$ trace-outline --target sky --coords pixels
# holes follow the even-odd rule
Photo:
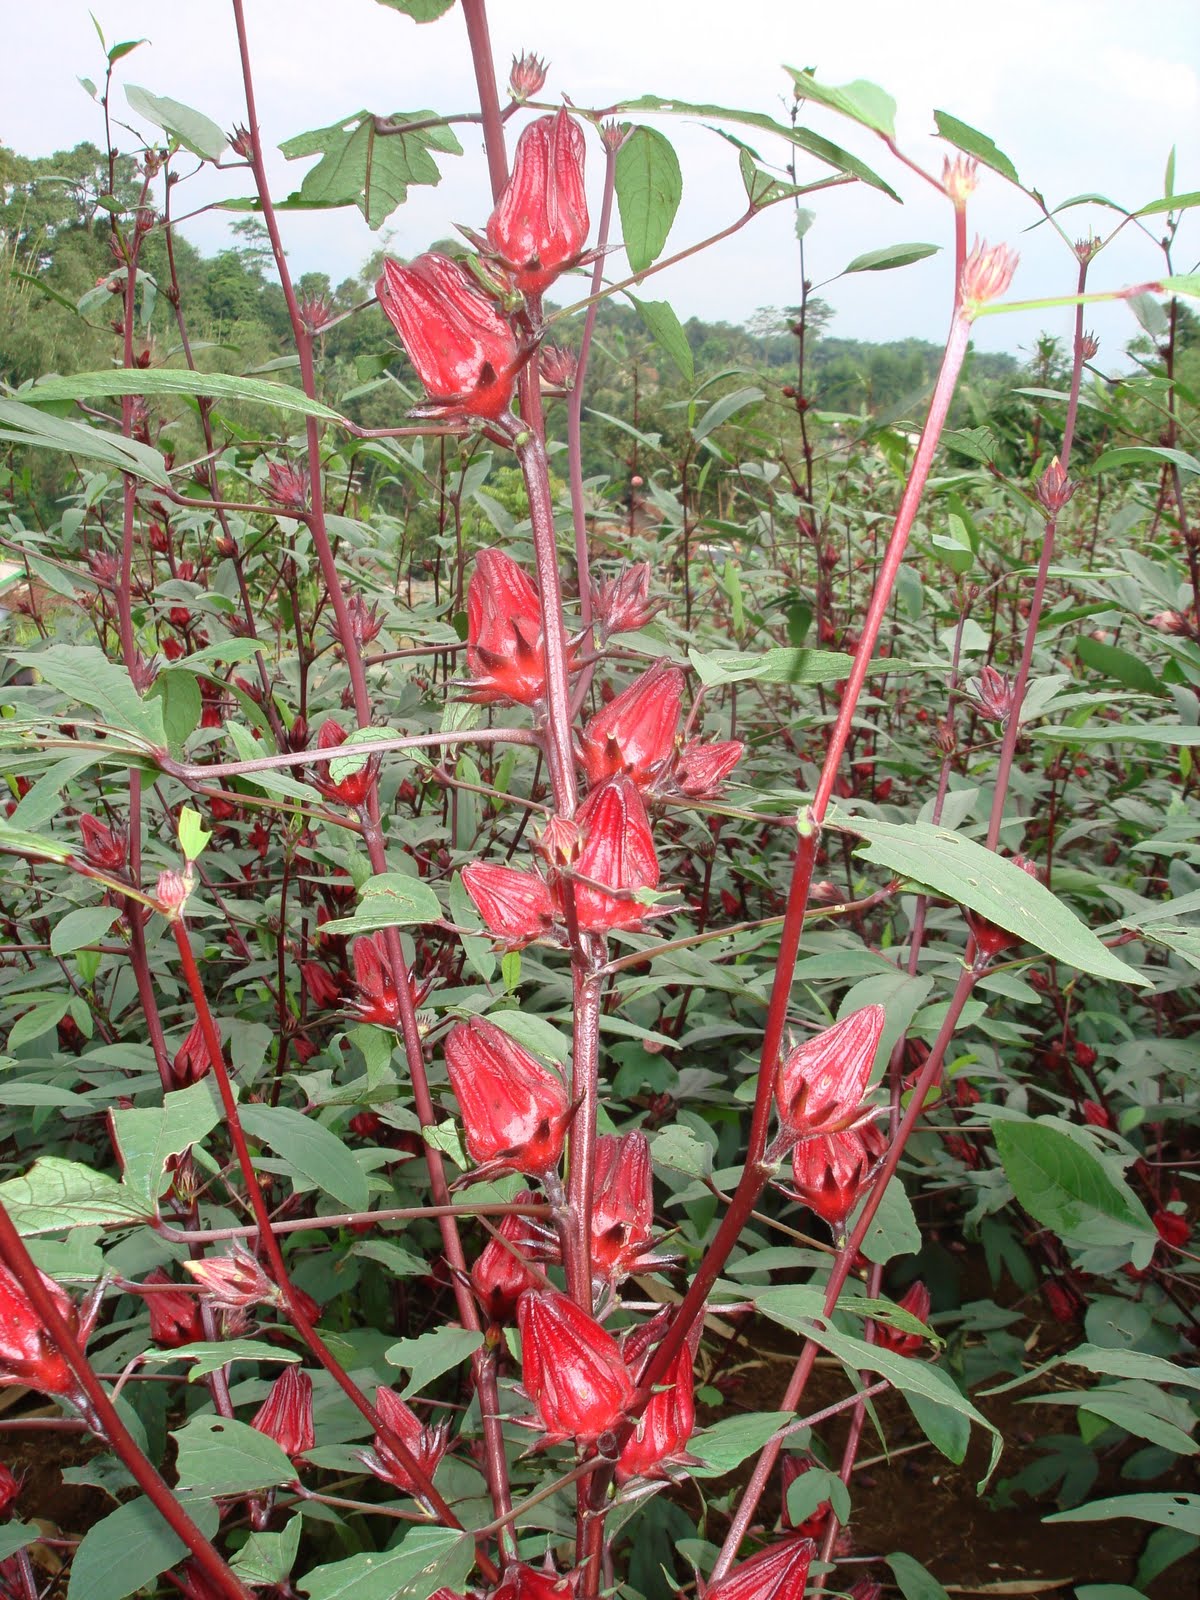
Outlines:
[[[936,174],[947,147],[934,136],[933,110],[944,110],[988,134],[1049,205],[1097,191],[1132,209],[1160,198],[1168,153],[1177,145],[1176,193],[1200,190],[1200,7],[1191,0],[1013,0],[975,7],[943,0],[846,0],[833,5],[774,0],[491,0],[488,16],[501,86],[512,54],[531,49],[552,63],[543,97],[598,107],[646,94],[760,111],[786,121],[791,81],[783,66],[809,68],[830,85],[863,78],[885,88],[897,102],[897,139],[905,155]],[[103,56],[88,13],[92,9],[108,40],[149,40],[119,64],[113,116],[133,123],[120,84],[130,82],[200,109],[226,130],[246,118],[230,4],[224,0],[43,0],[22,7],[20,27],[8,29],[0,141],[32,156],[104,136],[100,112],[77,78],[103,79]],[[460,11],[422,27],[377,0],[246,0],[262,134],[276,197],[297,188],[308,162],[286,162],[275,147],[290,137],[366,109],[380,113],[471,110],[473,81]],[[831,335],[874,340],[945,337],[950,304],[952,217],[947,201],[896,161],[877,137],[830,112],[809,105],[804,124],[868,162],[899,191],[903,205],[860,185],[818,193],[805,202],[816,214],[805,241],[807,274],[835,311]],[[398,255],[412,255],[462,222],[481,230],[491,206],[480,136],[462,128],[463,157],[443,159],[440,186],[417,189],[376,235],[354,209],[282,217],[292,271],[325,270],[335,283],[355,273],[382,241]],[[716,248],[646,280],[645,296],[670,300],[680,317],[743,322],[760,307],[793,305],[799,297],[799,256],[790,208],[780,205]],[[1018,249],[1022,259],[1010,296],[1024,300],[1072,292],[1075,258],[1023,194],[986,172],[968,213],[971,232]],[[667,251],[684,247],[727,225],[745,206],[735,150],[696,119],[651,119],[674,141],[683,171],[683,198]],[[1091,288],[1111,288],[1156,277],[1166,270],[1154,237],[1129,227],[1092,267]],[[975,339],[982,349],[1029,350],[1040,331],[1068,335],[1072,312],[1061,308],[983,319]],[[836,276],[858,254],[909,241],[939,244],[940,254],[897,271]],[[1101,338],[1100,365],[1119,366],[1121,348],[1138,330],[1126,306],[1090,307],[1087,322]],[[246,174],[206,172],[176,191],[177,211],[247,193]],[[210,211],[183,225],[185,233],[206,252],[227,242],[228,213]],[[1088,204],[1064,213],[1069,238],[1110,229],[1116,214]],[[1200,207],[1179,231],[1175,271],[1195,270],[1200,250]],[[741,128],[767,164],[784,161],[784,146]],[[594,139],[589,150],[593,195],[603,158]],[[825,170],[810,160],[801,175],[815,179]]]

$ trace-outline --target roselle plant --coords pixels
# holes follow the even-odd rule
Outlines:
[[[482,0],[384,0],[419,21],[460,10],[478,89],[477,111],[355,116],[283,144],[307,169],[296,204],[357,205],[374,228],[460,148],[457,126],[481,132],[495,205],[455,242],[373,265],[374,294],[344,306],[290,271],[284,203],[266,181],[250,16],[233,0],[246,119],[227,135],[200,112],[129,85],[129,112],[156,131],[132,163],[109,151],[103,210],[116,363],[26,385],[0,401],[10,448],[53,453],[63,476],[48,520],[13,465],[6,549],[25,565],[33,636],[16,641],[4,706],[9,1171],[0,1185],[0,1382],[31,1394],[17,1426],[84,1432],[96,1453],[74,1475],[116,1502],[69,1551],[71,1600],[118,1600],[139,1590],[541,1600],[686,1592],[732,1600],[842,1593],[941,1593],[919,1562],[862,1534],[854,1500],[868,1439],[909,1425],[954,1465],[982,1435],[981,1493],[1003,1446],[988,1396],[1017,1386],[1076,1413],[1077,1429],[991,1493],[1061,1484],[1059,1517],[1153,1525],[1134,1578],[1148,1586],[1200,1538],[1200,1502],[1170,1475],[1195,1449],[1196,1258],[1191,1249],[1196,931],[1193,761],[1200,670],[1194,393],[1177,375],[1194,351],[1177,235],[1197,196],[1167,191],[1078,241],[985,134],[938,112],[942,166],[899,148],[884,91],[792,70],[789,118],[647,98],[585,108],[535,54],[516,56],[503,106]],[[889,178],[807,125],[835,115],[946,198],[949,333],[917,432],[822,410],[811,373],[810,195],[847,183],[892,196]],[[669,303],[644,298],[644,281],[780,205],[794,210],[800,255],[789,381],[714,391]],[[259,215],[282,293],[296,382],[209,370],[178,266],[180,193],[197,158]],[[1013,302],[1014,249],[972,238],[984,182],[1013,184],[1063,242],[1074,335],[1057,381],[1018,389],[1010,427],[972,409],[971,330]],[[683,178],[660,121],[680,113],[720,125],[745,183],[746,208],[713,238],[667,251]],[[1128,300],[1153,341],[1145,374],[1084,390],[1097,351],[1084,317],[1092,299]],[[1096,290],[1092,272],[1110,236],[1163,229],[1153,281]],[[767,1403],[739,1403],[742,1341],[790,1368]],[[12,1592],[37,1600],[37,1526],[7,1542]],[[989,1287],[956,1294],[946,1238],[981,1261]],[[1006,1332],[1036,1301],[1056,1328],[1051,1343]],[[905,244],[845,270],[899,269],[936,248]],[[653,419],[643,409],[670,362],[684,390]],[[104,117],[115,108],[122,43],[105,50]],[[1103,1471],[1152,1488],[1089,1497]],[[809,1391],[821,1355],[837,1390]]]

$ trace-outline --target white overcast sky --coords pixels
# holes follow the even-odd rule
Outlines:
[[[933,108],[943,109],[989,134],[1051,204],[1096,191],[1134,208],[1160,197],[1168,150],[1178,146],[1177,193],[1200,189],[1200,6],[1193,0],[1008,0],[981,6],[941,0],[844,0],[834,5],[782,0],[493,0],[488,11],[501,84],[512,54],[528,47],[552,61],[546,94],[596,106],[645,93],[753,109],[784,117],[789,81],[780,64],[813,68],[826,83],[868,78],[898,101],[898,134],[905,153],[938,171],[945,146],[933,136]],[[93,9],[109,41],[148,37],[117,69],[124,79],[202,110],[226,129],[245,118],[231,8],[224,0],[34,0],[10,11],[0,112],[0,140],[31,156],[103,136],[98,112],[76,77],[102,78],[103,59],[88,14]],[[337,121],[355,111],[470,110],[473,85],[460,12],[421,28],[373,0],[247,0],[261,122],[277,196],[297,187],[306,163],[286,163],[273,147],[295,133]],[[812,197],[816,220],[807,239],[809,277],[821,281],[865,251],[908,240],[950,243],[950,208],[894,162],[880,142],[843,119],[810,106],[807,125],[856,152],[898,188],[905,205],[858,186]],[[797,300],[797,253],[788,207],[779,207],[712,251],[649,281],[646,293],[671,300],[680,315],[741,321],[759,307]],[[900,271],[854,275],[821,291],[837,310],[832,332],[848,337],[942,339],[947,315],[951,261],[946,253]],[[989,172],[973,202],[970,225],[991,241],[1012,241],[1023,257],[1012,295],[1027,299],[1073,288],[1074,260],[1047,227],[1023,232],[1036,218],[1029,201]],[[438,189],[415,189],[383,230],[397,254],[411,255],[461,221],[481,228],[490,207],[480,139],[467,127],[462,158],[447,158]],[[663,122],[682,158],[684,197],[669,249],[724,226],[743,204],[735,150],[694,122]],[[355,209],[282,218],[294,270],[325,269],[335,282],[354,272],[379,242]],[[1155,277],[1164,269],[1154,243],[1130,230],[1092,269],[1095,289]],[[1059,310],[986,319],[976,329],[981,348],[1027,349],[1041,329],[1066,333],[1070,314]],[[1118,364],[1120,346],[1138,330],[1125,307],[1098,307],[1087,320],[1102,336],[1101,364]],[[177,207],[246,191],[244,173],[206,176],[177,193]],[[227,223],[216,213],[186,225],[189,236],[206,251],[221,247]],[[1176,271],[1194,270],[1200,243],[1200,210],[1181,232]],[[1083,207],[1064,218],[1071,237],[1108,226],[1114,213]],[[783,159],[766,138],[748,134],[765,159]],[[591,144],[593,187],[602,159]]]

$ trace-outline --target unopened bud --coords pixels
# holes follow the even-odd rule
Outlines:
[[[934,742],[938,749],[948,755],[955,752],[957,745],[956,736],[953,724],[944,719],[939,719],[936,728],[934,736]]]
[[[574,386],[577,364],[575,353],[557,345],[543,345],[540,354],[540,370],[547,383],[553,387],[570,390]]]
[[[942,183],[946,193],[957,210],[964,209],[966,202],[977,186],[977,161],[973,158],[959,154],[944,159]]]
[[[1096,356],[1100,346],[1099,338],[1093,331],[1088,331],[1083,335],[1080,347],[1083,361],[1092,361]]]
[[[253,144],[252,137],[248,129],[240,125],[236,125],[229,136],[229,143],[234,152],[245,159],[252,159],[253,153]]]
[[[601,124],[600,132],[602,141],[608,151],[615,154],[622,144],[626,136],[626,129],[613,119]]]
[[[1076,240],[1073,248],[1078,261],[1082,264],[1087,264],[1099,250],[1102,241],[1093,234]]]
[[[1077,486],[1067,475],[1058,457],[1056,455],[1038,481],[1036,492],[1039,502],[1050,515],[1057,515],[1070,500],[1075,492]]]
[[[167,869],[160,873],[156,885],[155,896],[159,912],[172,922],[179,918],[194,886],[194,880],[189,869],[187,873],[182,874],[172,869]]]
[[[977,238],[972,250],[963,265],[961,281],[962,298],[968,308],[983,305],[1003,295],[1010,285],[1020,257],[1006,245],[989,246]]]
[[[518,57],[514,56],[510,73],[509,90],[512,97],[519,102],[523,102],[537,95],[545,85],[548,69],[548,62],[541,60],[531,52],[524,52]]]

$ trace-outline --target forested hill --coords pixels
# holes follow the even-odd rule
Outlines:
[[[0,380],[13,385],[46,371],[64,372],[106,365],[113,356],[112,309],[105,284],[115,265],[109,246],[108,215],[98,199],[107,186],[107,160],[97,146],[86,144],[36,160],[0,146]],[[255,218],[235,222],[230,247],[205,257],[180,235],[174,241],[174,269],[183,305],[188,308],[187,333],[199,364],[227,371],[260,370],[285,353],[288,324],[282,295],[274,279],[264,229]],[[826,334],[827,308],[813,301],[807,352],[807,389],[821,408],[884,416],[928,390],[941,356],[938,346],[914,339],[875,344]],[[762,371],[785,383],[797,357],[786,314],[767,308],[745,326],[691,319],[684,324],[699,378],[734,367]],[[142,298],[139,330],[153,364],[169,364],[179,358],[179,333],[171,303],[171,268],[160,229],[149,238],[143,256],[149,276]],[[375,359],[395,353],[395,342],[382,317],[367,313],[339,325],[325,340],[328,360],[356,364],[364,377]],[[657,360],[637,312],[627,305],[607,304],[601,310],[599,338],[614,341],[626,361],[645,348],[648,368]],[[368,298],[379,261],[372,260],[354,277],[334,286],[323,272],[309,272],[299,280],[302,294],[324,298],[334,314]],[[972,377],[979,384],[1011,382],[1020,366],[1008,355],[974,355]],[[131,163],[116,187],[134,200]]]

